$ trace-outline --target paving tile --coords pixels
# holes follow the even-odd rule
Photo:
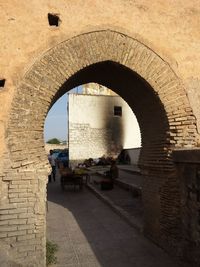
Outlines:
[[[59,249],[57,253],[58,263],[52,267],[111,267],[177,267],[178,265],[162,250],[153,244],[134,229],[123,220],[109,207],[88,190],[86,188],[81,192],[75,192],[71,191],[61,192],[59,182],[54,182],[48,189],[48,204],[49,208],[47,214],[47,237],[59,245]]]

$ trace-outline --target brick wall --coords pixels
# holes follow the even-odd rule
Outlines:
[[[43,132],[44,121],[49,109],[60,96],[77,85],[93,81],[115,89],[117,93],[125,99],[136,115],[140,125],[142,140],[142,150],[140,156],[140,166],[143,174],[146,178],[143,187],[143,193],[145,226],[144,232],[162,247],[175,249],[174,253],[179,252],[179,242],[181,234],[181,193],[176,169],[171,157],[171,153],[174,147],[196,147],[197,140],[196,120],[182,83],[169,65],[151,49],[132,37],[110,30],[100,30],[81,35],[62,42],[46,52],[31,66],[15,89],[15,94],[6,124],[4,157],[2,162],[1,187],[2,192],[0,210],[3,214],[0,221],[1,225],[1,241],[13,248],[14,259],[22,263],[28,261],[35,266],[45,266],[45,229],[46,225],[45,218],[45,198],[46,184],[49,167],[44,147]]]

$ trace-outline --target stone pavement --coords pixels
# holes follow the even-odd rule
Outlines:
[[[141,195],[137,195],[136,197],[135,193],[131,190],[124,190],[124,186],[121,186],[121,184],[115,184],[113,190],[106,190],[102,191],[99,184],[95,184],[98,183],[102,178],[101,176],[97,175],[93,175],[90,180],[92,181],[87,186],[96,196],[102,200],[108,205],[119,215],[124,219],[132,226],[136,228],[140,231],[142,231],[143,227],[143,205]],[[127,189],[129,189],[128,186]]]
[[[47,224],[47,238],[52,241],[58,244],[59,250],[57,253],[58,263],[53,266],[64,267],[75,267],[77,266],[90,267],[96,266],[111,267],[177,267],[178,266],[174,259],[170,258],[166,253],[148,240],[144,238],[141,234],[123,220],[106,205],[101,201],[85,187],[82,192],[67,189],[62,192],[58,181],[48,184],[48,201]]]
[[[95,184],[94,181],[99,181],[102,179],[102,175],[105,171],[109,169],[109,167],[100,166],[89,168],[94,170],[91,176],[91,183],[88,184],[88,188],[107,204],[124,219],[132,226],[133,226],[142,232],[143,226],[143,209],[142,196],[141,198],[142,192],[141,193],[142,185],[142,176],[137,166],[133,165],[118,165],[119,171],[119,178],[115,180],[115,186],[114,190],[104,191],[100,190],[100,185]],[[96,169],[97,173],[94,172]]]

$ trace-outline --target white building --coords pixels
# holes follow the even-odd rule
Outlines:
[[[141,145],[140,131],[136,118],[128,104],[119,96],[108,89],[98,85],[99,89],[95,87],[95,90],[91,90],[91,86],[86,85],[83,90],[84,94],[69,94],[68,103],[68,113],[69,127],[68,131],[69,145],[69,153],[70,161],[81,161],[87,158],[97,158],[103,156],[112,156],[116,157],[122,149],[128,149],[142,146]],[[92,94],[85,94],[90,93]]]

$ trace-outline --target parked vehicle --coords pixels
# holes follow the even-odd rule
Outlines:
[[[59,156],[60,151],[53,150],[53,156],[55,160],[56,161],[58,154]]]
[[[58,154],[56,158],[56,162],[59,169],[60,164],[61,164],[66,167],[68,167],[69,158],[68,153],[68,151],[63,151],[59,153]]]

